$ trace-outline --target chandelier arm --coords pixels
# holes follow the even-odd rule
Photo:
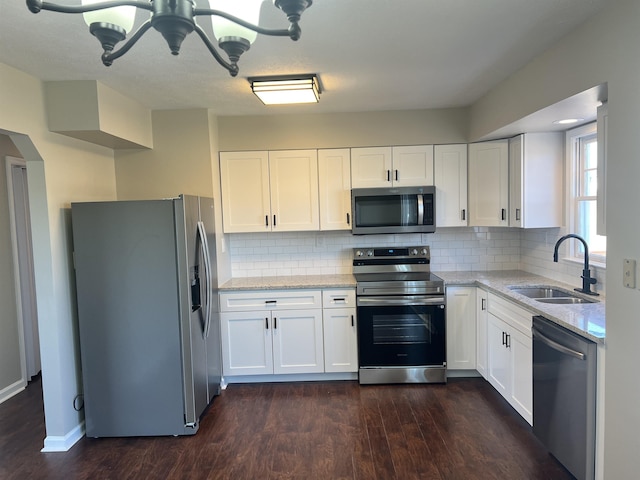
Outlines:
[[[237,24],[261,34],[272,36],[290,36],[290,29],[269,29],[255,25],[235,16],[229,14],[223,11],[212,9],[196,8],[193,13],[194,17],[203,15],[223,17]]]
[[[132,47],[151,27],[151,19],[148,19],[143,23],[129,39],[126,43],[125,43],[117,50],[109,52],[105,51],[102,56],[102,61],[105,66],[109,66],[117,59],[129,51]]]
[[[151,3],[138,0],[121,0],[107,1],[86,5],[73,6],[65,5],[60,5],[49,2],[44,2],[41,0],[27,0],[27,8],[33,13],[38,13],[42,10],[46,10],[63,13],[83,13],[115,7],[124,6],[132,6],[149,11],[153,11],[153,7]]]
[[[194,29],[200,37],[212,55],[219,64],[223,67],[228,70],[231,76],[235,77],[238,73],[239,69],[237,64],[233,64],[226,61],[224,59],[216,49],[213,43],[211,42],[206,33],[198,24],[194,24]]]

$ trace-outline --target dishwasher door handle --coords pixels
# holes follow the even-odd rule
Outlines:
[[[535,338],[541,341],[551,348],[564,354],[571,356],[580,360],[585,360],[586,358],[585,354],[574,350],[554,341],[542,334],[542,332],[534,326],[532,328],[532,332]]]

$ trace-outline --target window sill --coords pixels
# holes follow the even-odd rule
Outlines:
[[[582,267],[584,266],[584,261],[577,258],[567,257],[560,259],[564,262],[573,265],[578,265]],[[590,259],[589,263],[590,267],[597,268],[602,270],[606,270],[606,263],[598,261],[594,261]]]

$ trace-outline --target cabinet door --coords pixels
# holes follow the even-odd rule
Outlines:
[[[318,168],[316,150],[278,151],[269,152],[269,163],[272,221],[272,231],[296,231],[319,230]]]
[[[350,153],[349,149],[318,150],[319,203],[320,209],[320,230],[351,230],[351,174]]]
[[[331,308],[323,310],[325,372],[358,372],[357,339],[356,308]]]
[[[476,304],[475,287],[446,287],[446,316],[447,360],[447,369],[453,370],[460,369],[476,369]]]
[[[221,329],[223,364],[223,375],[242,375],[273,374],[272,329],[272,320],[269,312],[259,311],[249,311],[247,312],[230,312],[221,314]]]
[[[546,228],[562,226],[563,186],[563,173],[564,163],[563,159],[564,135],[560,132],[547,132],[545,133],[529,133],[520,135],[509,140],[509,176],[510,202],[509,225],[513,227],[530,228]]]
[[[487,324],[488,318],[487,301],[488,297],[486,291],[478,288],[476,292],[476,324],[477,328],[476,335],[476,370],[486,379],[487,377]]]
[[[532,338],[515,329],[511,329],[510,334],[510,340],[509,344],[511,357],[511,377],[510,381],[511,387],[509,402],[529,424],[533,423],[533,396],[532,388],[533,378],[532,355]]]
[[[392,179],[393,186],[401,187],[408,186],[425,186],[434,184],[434,170],[433,145],[424,145],[420,146],[403,146],[393,147],[392,152],[392,164],[393,166]]]
[[[317,373],[324,372],[322,310],[318,309],[308,310],[286,310],[273,312],[273,349],[274,373],[278,374],[293,373]]]
[[[487,368],[488,380],[501,395],[508,399],[511,387],[510,382],[511,371],[510,370],[510,354],[505,342],[506,337],[507,325],[493,314],[488,313],[487,331],[488,347]]]
[[[268,153],[263,151],[256,152],[220,152],[220,166],[222,201],[223,227],[224,233],[257,232],[269,231],[271,229],[269,175]]]
[[[434,151],[434,181],[436,188],[436,223],[438,227],[466,226],[468,209],[467,204],[467,144],[459,145],[436,145]]]
[[[508,226],[508,139],[489,142],[469,144],[468,184],[469,206],[469,226]]]
[[[373,147],[371,148],[351,148],[351,180],[353,188],[388,187],[392,185],[391,177],[392,163],[392,147]]]

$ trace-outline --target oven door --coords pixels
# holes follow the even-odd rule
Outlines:
[[[445,366],[446,353],[445,322],[445,309],[444,298],[439,296],[423,297],[399,296],[397,297],[359,297],[357,301],[359,360],[361,367]]]

